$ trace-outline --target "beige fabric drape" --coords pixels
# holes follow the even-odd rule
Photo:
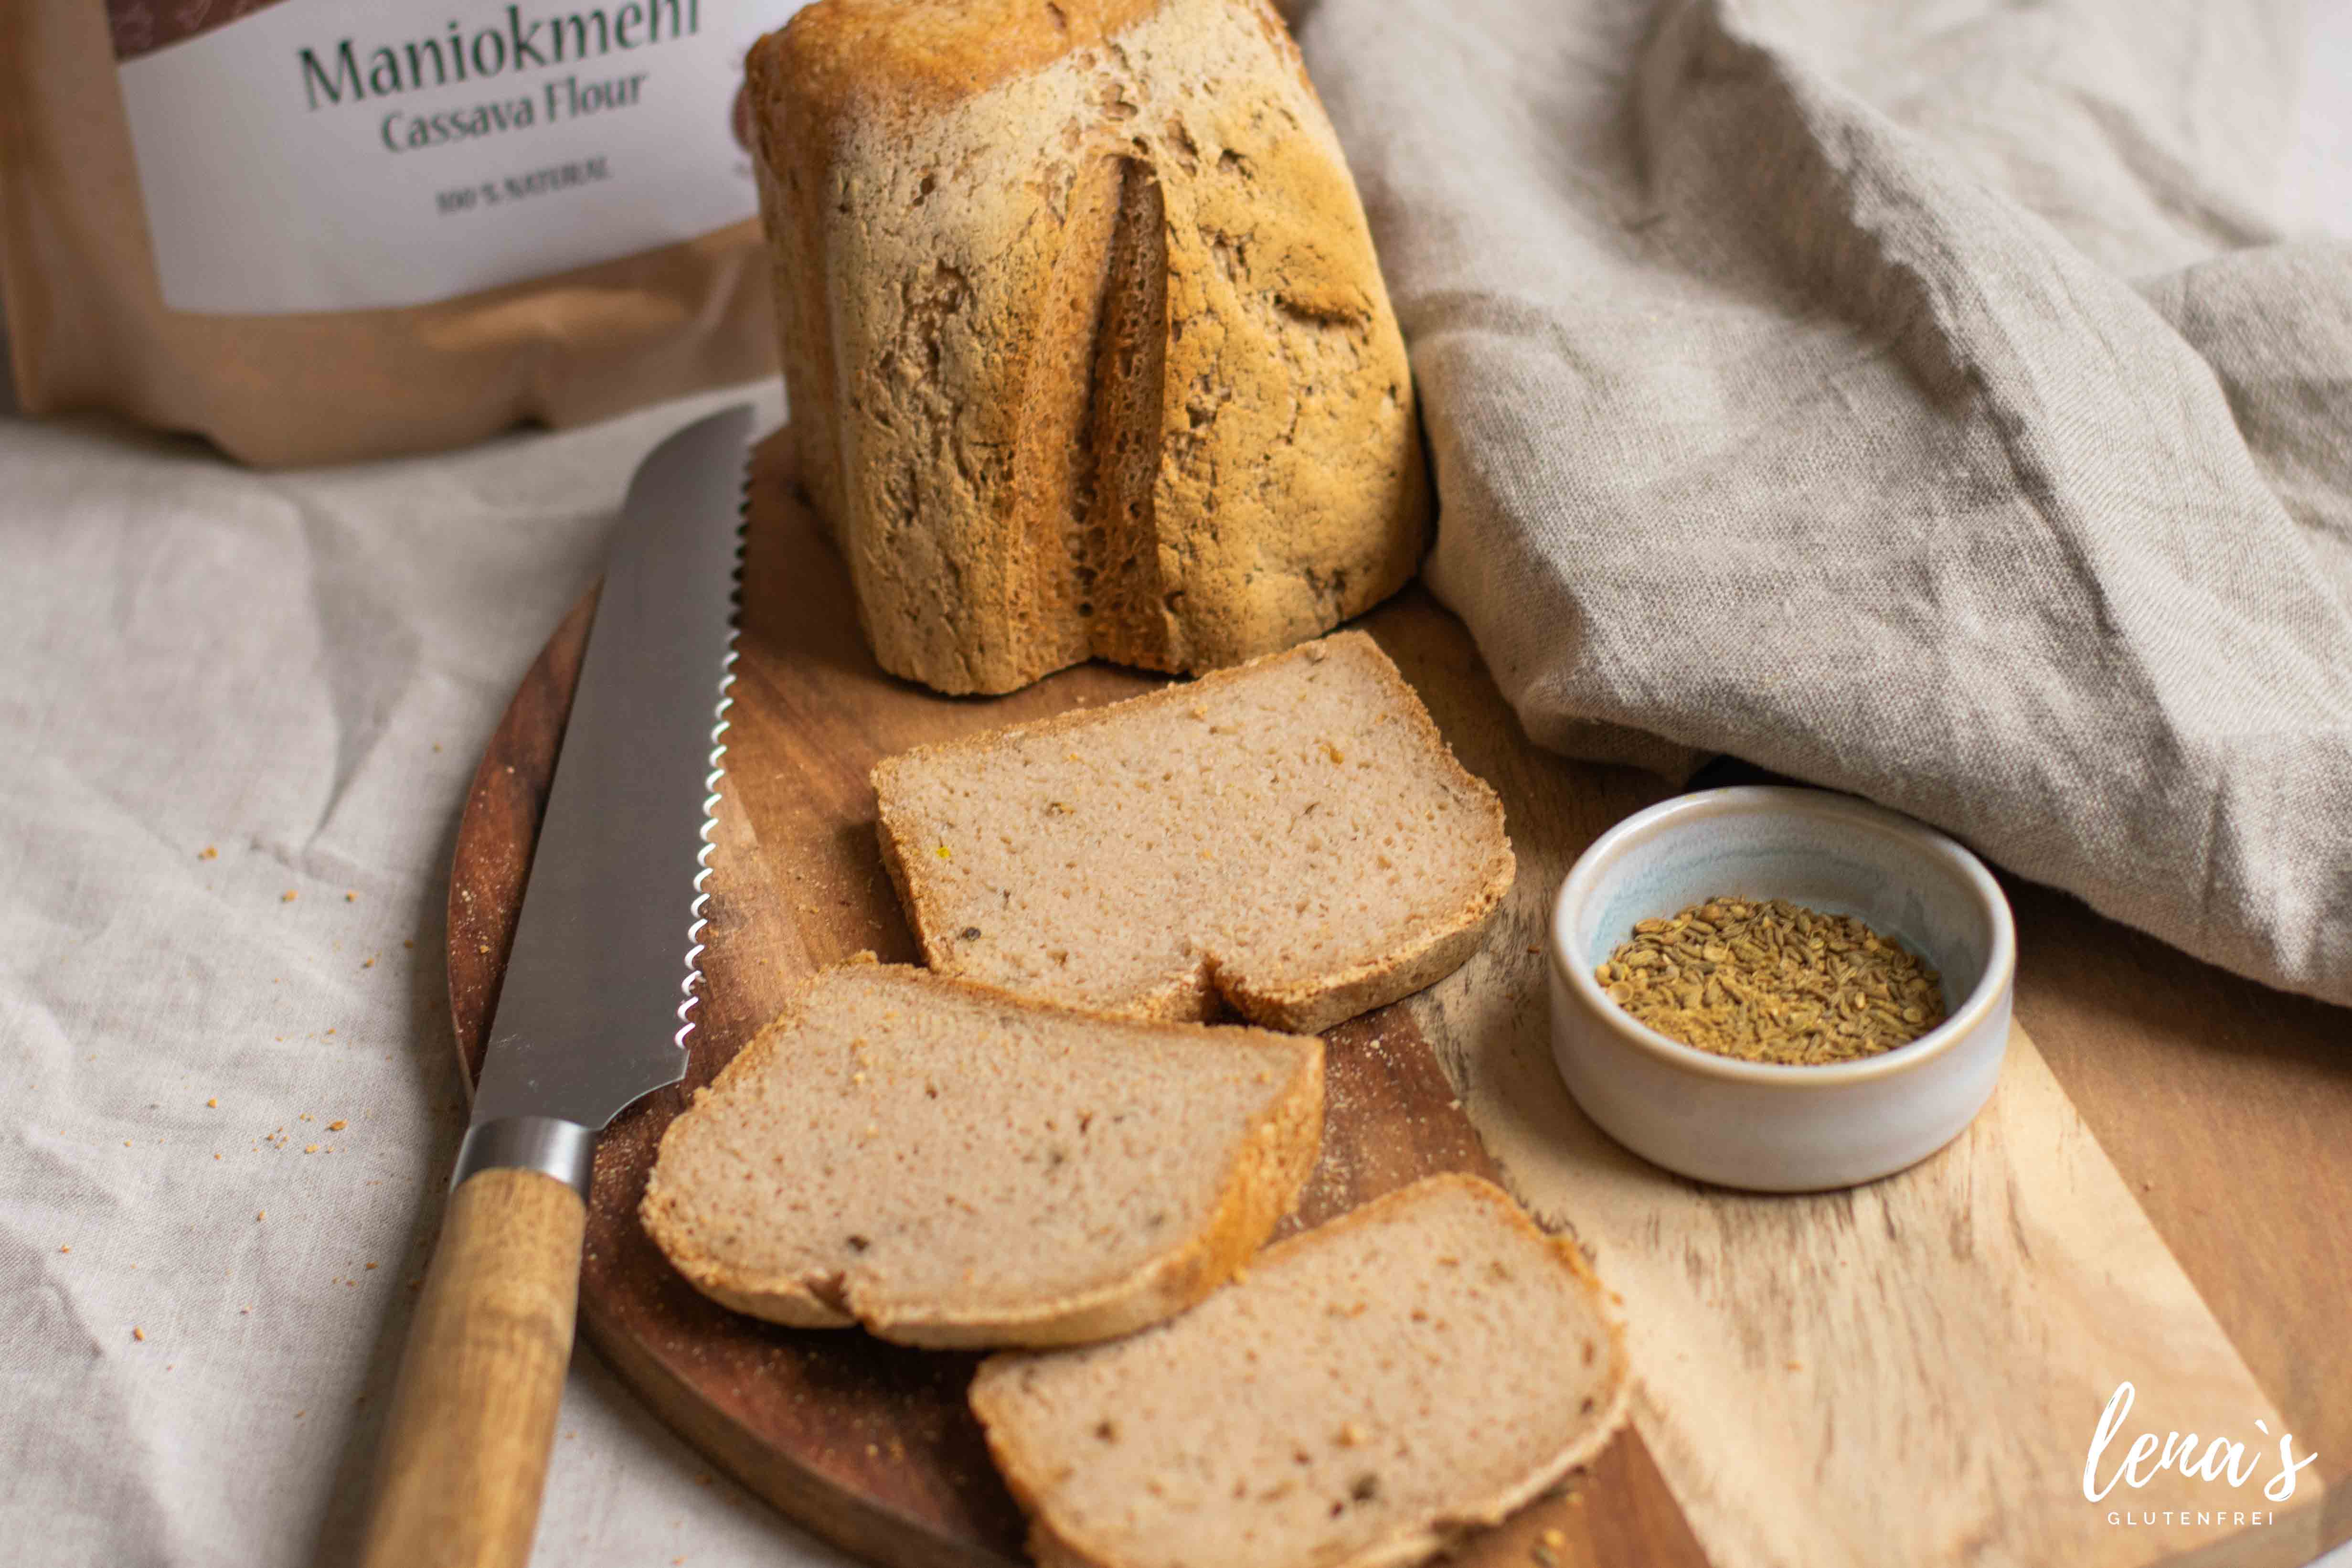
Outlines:
[[[2305,21],[2298,5],[2130,0],[1838,5],[1824,0],[1561,5],[1552,0],[1318,0],[1302,39],[1364,192],[1420,384],[1443,504],[1429,579],[1465,620],[1531,733],[1547,746],[1676,772],[1717,751],[1906,810],[2188,952],[2276,985],[2352,1003],[2352,247],[2286,234],[2269,214],[2269,190],[2293,128]]]
[[[100,420],[0,421],[0,1560],[31,1568],[285,1568],[350,1562],[388,1397],[466,1113],[447,1021],[441,910],[457,812],[488,731],[546,634],[589,581],[634,465],[666,434],[724,402],[725,394],[568,434],[516,436],[447,457],[269,476],[236,468],[192,441],[136,435]],[[674,1436],[583,1346],[566,1394],[535,1563],[842,1565]],[[751,389],[764,429],[780,416],[773,382]]]

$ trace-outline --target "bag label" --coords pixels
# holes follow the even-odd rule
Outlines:
[[[409,307],[470,294],[678,243],[753,216],[758,202],[749,157],[737,131],[743,53],[798,6],[793,0],[621,0],[616,4],[499,4],[451,0],[428,11],[364,0],[236,0],[214,7],[108,0],[119,74],[163,300],[173,310],[211,314],[286,314]]]

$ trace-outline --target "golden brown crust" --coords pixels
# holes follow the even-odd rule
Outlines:
[[[1611,1378],[1607,1398],[1593,1420],[1569,1445],[1499,1491],[1451,1509],[1440,1517],[1402,1530],[1343,1559],[1316,1568],[1393,1568],[1422,1562],[1471,1531],[1500,1522],[1570,1471],[1591,1461],[1614,1438],[1629,1414],[1631,1387],[1622,1322],[1606,1309],[1606,1291],[1573,1241],[1544,1233],[1508,1194],[1483,1179],[1462,1173],[1443,1173],[1395,1190],[1317,1228],[1289,1237],[1261,1253],[1253,1268],[1269,1270],[1296,1249],[1313,1247],[1420,1200],[1433,1189],[1453,1188],[1497,1212],[1514,1228],[1538,1239],[1591,1298],[1608,1341]],[[1010,1352],[988,1358],[974,1379],[968,1400],[982,1425],[993,1463],[1030,1522],[1029,1551],[1040,1568],[1129,1568],[1114,1544],[1065,1534],[1051,1523],[1043,1504],[1056,1477],[1045,1473],[1046,1459],[1024,1452],[1014,1438],[1010,1400],[1015,1373],[1032,1352]]]
[[[744,1276],[739,1268],[709,1254],[664,1180],[661,1156],[701,1112],[701,1100],[741,1077],[764,1073],[808,1005],[823,973],[798,986],[775,1016],[666,1131],[638,1211],[648,1236],[690,1284],[734,1310],[787,1326],[818,1328],[861,1324],[879,1337],[929,1349],[1075,1345],[1130,1332],[1183,1310],[1232,1277],[1293,1207],[1319,1155],[1324,1089],[1321,1048],[1305,1053],[1273,1100],[1242,1130],[1229,1151],[1218,1204],[1203,1225],[1123,1279],[1085,1293],[1013,1310],[940,1302],[927,1309],[863,1301],[855,1284],[805,1276]],[[1033,1016],[1068,1018],[1067,1010],[1013,997],[983,986],[925,972],[925,984]],[[871,963],[870,952],[849,962]]]
[[[1076,49],[1093,46],[1158,9],[1162,0],[826,0],[798,10],[784,26],[756,43],[751,58],[772,57],[771,68],[793,84],[794,108],[823,120],[869,110],[877,99],[905,111],[919,111],[977,95],[1011,78],[1043,68]]]
[[[1314,636],[1395,592],[1416,570],[1431,510],[1407,362],[1351,178],[1286,31],[1260,0],[817,0],[751,51],[748,83],[801,477],[847,560],[863,629],[884,668],[951,692],[1005,691],[1091,654],[1175,671],[1216,668]]]

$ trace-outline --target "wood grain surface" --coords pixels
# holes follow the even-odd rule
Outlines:
[[[584,1212],[573,1188],[537,1171],[491,1168],[470,1177],[452,1194],[405,1348],[379,1457],[374,1494],[359,1560],[362,1568],[527,1568],[573,1341]]]
[[[900,1350],[853,1331],[792,1331],[732,1314],[692,1291],[645,1238],[634,1213],[659,1133],[694,1088],[707,1082],[772,1014],[793,980],[862,951],[912,963],[918,954],[879,859],[867,772],[878,758],[920,742],[1131,695],[1155,683],[1138,672],[1084,666],[1000,700],[948,700],[881,674],[858,638],[842,569],[786,485],[772,441],[755,469],[745,567],[745,611],[714,857],[705,986],[685,1085],[645,1101],[616,1121],[599,1149],[580,1296],[582,1333],[674,1426],[757,1492],[845,1548],[892,1565],[1019,1563],[1023,1521],[994,1475],[962,1395],[977,1357]],[[593,605],[584,600],[564,622],[523,684],[478,771],[457,850],[449,908],[451,996],[459,1047],[471,1075],[478,1061]],[[1391,1006],[1328,1034],[1324,1154],[1287,1228],[1320,1221],[1421,1175],[1452,1168],[1496,1174],[1447,1079],[1405,1009]],[[1528,1563],[1532,1544],[1560,1564],[1705,1562],[1639,1436],[1628,1432],[1569,1484],[1458,1553],[1468,1563]]]
[[[1431,992],[1331,1032],[1327,1146],[1300,1218],[1308,1224],[1431,1170],[1496,1172],[1550,1222],[1572,1227],[1626,1300],[1642,1394],[1635,1428],[1559,1493],[1459,1553],[1474,1564],[2298,1562],[2352,1525],[2318,1484],[2352,1468],[2342,1315],[2352,1163],[2351,1015],[2278,997],[2135,938],[2056,895],[2020,886],[2019,1019],[2050,1047],[2020,1032],[1995,1106],[1960,1142],[1914,1172],[1845,1195],[1756,1199],[1683,1184],[1614,1149],[1569,1103],[1544,1054],[1539,914],[1565,866],[1606,826],[1667,792],[1650,776],[1567,763],[1529,748],[1456,623],[1414,589],[1363,621],[1421,690],[1465,763],[1503,793],[1521,871],[1508,916],[1479,958]],[[881,675],[858,640],[843,572],[789,487],[772,439],[754,468],[743,642],[715,865],[708,984],[687,1089],[709,1080],[801,974],[861,950],[911,962],[915,949],[877,859],[867,767],[909,744],[1131,695],[1150,678],[1090,665],[996,701],[949,700]],[[898,1350],[853,1332],[789,1331],[730,1314],[686,1287],[642,1236],[633,1212],[656,1140],[681,1101],[674,1091],[625,1114],[601,1147],[580,1296],[583,1332],[672,1425],[775,1504],[850,1550],[895,1565],[1017,1561],[1020,1526],[961,1402],[972,1359]],[[476,1071],[593,603],[583,601],[528,676],[478,769],[460,833],[449,900],[451,999],[460,1048]],[[2131,1431],[2186,1424],[2259,1441],[2257,1418],[2323,1455],[2277,1525],[2237,1530],[2225,1521],[2249,1500],[2222,1487],[2082,1499],[2083,1448],[2116,1377],[2141,1389]],[[2225,1523],[2109,1527],[2106,1512],[2201,1505]]]
[[[2134,1565],[2225,1549],[2217,1561],[2300,1565],[2317,1552],[2324,1532],[2316,1468],[2273,1526],[2239,1519],[2274,1509],[2255,1487],[2237,1490],[2170,1474],[2094,1505],[2081,1494],[2085,1450],[2116,1384],[2135,1383],[2134,1415],[2103,1476],[2145,1427],[2229,1435],[2263,1451],[2283,1429],[2327,1456],[2320,1430],[2288,1422],[2044,1062],[2031,1032],[2032,987],[2021,984],[2017,1028],[1994,1102],[1960,1141],[1907,1173],[1845,1193],[1798,1197],[1744,1195],[1664,1176],[1599,1133],[1568,1098],[1549,1055],[1541,947],[1551,896],[1581,847],[1657,789],[1647,777],[1571,766],[1530,749],[1449,619],[1436,611],[1391,619],[1381,638],[1424,697],[1459,757],[1504,795],[1520,868],[1503,926],[1465,970],[1406,1004],[1446,1063],[1511,1188],[1549,1222],[1573,1229],[1627,1303],[1640,1427],[1710,1557],[1726,1564],[1995,1563]],[[2328,1220],[2311,1215],[2295,1247],[2314,1284],[2340,1270]],[[2192,1518],[2155,1528],[2109,1524],[2107,1514],[2189,1510]],[[2021,975],[2039,959],[2033,928],[2021,927]],[[2336,1336],[2313,1315],[2302,1341],[2315,1351]],[[2200,1178],[2230,1180],[2218,1159]]]

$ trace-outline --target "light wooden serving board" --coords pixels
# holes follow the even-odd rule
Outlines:
[[[1549,1224],[1573,1231],[1624,1301],[1639,1386],[1634,1426],[1566,1488],[1455,1553],[1470,1564],[1769,1564],[2300,1563],[2352,1523],[2322,1509],[2323,1481],[2352,1458],[2352,1415],[2304,1395],[2297,1357],[2347,1358],[2310,1304],[2263,1361],[2290,1370],[2283,1415],[2022,1028],[1992,1106],[1965,1138],[1912,1172],[1849,1194],[1748,1198],[1674,1179],[1610,1144],[1568,1100],[1547,1056],[1540,934],[1551,889],[1593,836],[1663,792],[1654,778],[1566,763],[1528,746],[1457,623],[1414,589],[1362,621],[1414,683],[1463,761],[1502,793],[1520,867],[1514,896],[1481,955],[1440,986],[1330,1033],[1326,1148],[1299,1218],[1311,1224],[1437,1169],[1497,1173]],[[755,465],[740,647],[699,1020],[687,1084],[625,1114],[600,1148],[581,1300],[583,1333],[671,1424],[784,1511],[854,1552],[905,1567],[1019,1562],[1021,1529],[961,1400],[974,1358],[898,1350],[855,1332],[787,1331],[727,1312],[688,1289],[643,1237],[634,1211],[660,1130],[763,1022],[795,979],[862,950],[908,962],[917,954],[877,856],[868,767],[905,746],[1129,696],[1153,684],[1141,674],[1089,665],[999,700],[948,700],[881,674],[858,639],[843,569],[794,496],[774,439]],[[583,602],[527,677],[479,768],[459,834],[449,905],[450,990],[457,1039],[470,1073],[478,1065],[593,604]],[[2084,1446],[2116,1381],[2142,1391],[2131,1433],[2170,1421],[2248,1438],[2292,1429],[2323,1455],[2275,1525],[2232,1525],[2261,1496],[2175,1477],[2095,1505],[2080,1494]],[[2021,901],[2021,1016],[2030,1020],[2035,927],[2081,926],[2133,957],[2141,952],[2084,913]],[[2190,1509],[2209,1519],[2160,1528],[2109,1525],[2108,1513]],[[2198,1233],[2204,1272],[2234,1279],[2226,1245]],[[2326,1115],[2352,1100],[2340,1073],[2305,1100]],[[2323,1189],[2352,1194],[2352,1153],[2317,1171]],[[2326,1239],[2296,1241],[2326,1288]],[[2309,1009],[2313,1040],[2347,1015]]]

